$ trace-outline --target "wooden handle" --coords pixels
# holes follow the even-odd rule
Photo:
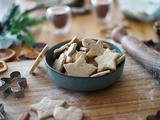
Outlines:
[[[112,38],[116,41],[121,42],[123,49],[128,53],[134,58],[142,64],[148,71],[152,73],[154,77],[156,77],[160,82],[160,55],[155,52],[143,43],[133,36],[127,34],[127,33],[124,29],[118,28],[117,28],[113,30],[112,34]]]

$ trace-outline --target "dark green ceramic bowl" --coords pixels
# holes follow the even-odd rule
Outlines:
[[[93,77],[82,77],[67,75],[63,73],[59,72],[52,68],[52,66],[54,61],[53,57],[52,57],[54,53],[52,52],[56,49],[59,48],[63,45],[69,42],[70,41],[66,41],[55,45],[49,49],[45,56],[45,63],[47,72],[49,76],[54,82],[58,84],[58,85],[71,90],[80,91],[91,91],[103,89],[111,85],[117,81],[117,80],[120,76],[122,74],[125,62],[125,60],[122,62],[117,66],[117,70],[110,73],[110,74]],[[110,49],[116,49],[116,51],[122,55],[124,55],[123,51],[121,49],[114,45],[108,42],[104,41],[106,43],[112,48]]]

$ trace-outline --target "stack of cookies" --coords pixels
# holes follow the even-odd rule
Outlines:
[[[70,42],[55,50],[53,58],[54,58],[53,68],[58,71],[70,75],[74,76],[89,77],[89,76],[92,77],[101,75],[108,74],[112,71],[116,70],[117,69],[117,65],[122,62],[125,58],[125,55],[121,56],[121,54],[116,52],[116,50],[111,50],[109,45],[105,43],[101,40],[98,40],[97,42],[89,38],[85,38],[81,40],[76,37],[74,37]]]

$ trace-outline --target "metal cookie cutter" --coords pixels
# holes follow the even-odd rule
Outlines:
[[[0,104],[0,120],[5,120],[4,115],[3,117],[4,109],[4,105],[2,104]]]
[[[24,87],[28,86],[27,85],[27,79],[25,78],[21,78],[21,75],[19,71],[15,71],[10,74],[10,78],[5,78],[7,77],[0,78],[0,98],[6,98],[9,94],[13,94],[11,95],[15,98],[19,98],[24,96]],[[18,79],[18,82],[17,82],[19,90],[13,90],[11,86],[8,85],[12,84],[12,81],[16,79]]]

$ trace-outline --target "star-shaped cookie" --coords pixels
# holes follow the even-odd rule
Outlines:
[[[121,57],[120,53],[116,53],[111,51],[111,50],[107,48],[104,53],[104,54],[99,56],[93,59],[98,63],[98,72],[100,72],[108,69],[109,70],[116,70],[116,66],[117,60]]]
[[[44,97],[40,102],[36,104],[30,105],[30,109],[36,111],[37,111],[39,119],[43,119],[48,117],[53,116],[53,112],[56,107],[60,107],[64,105],[65,103],[65,101],[63,100],[53,100],[47,97]]]
[[[86,55],[88,56],[86,57],[93,57],[98,56],[103,54],[105,50],[103,47],[103,41],[101,40],[99,40],[96,42],[88,38],[86,38],[82,40],[82,43],[84,47],[89,48],[89,50]]]
[[[79,76],[88,77],[89,76],[97,70],[97,67],[93,66],[95,65],[89,64],[87,63],[84,55],[80,55],[82,56],[78,57],[78,59],[73,63],[64,64],[64,68],[65,68],[68,74],[68,75]]]

